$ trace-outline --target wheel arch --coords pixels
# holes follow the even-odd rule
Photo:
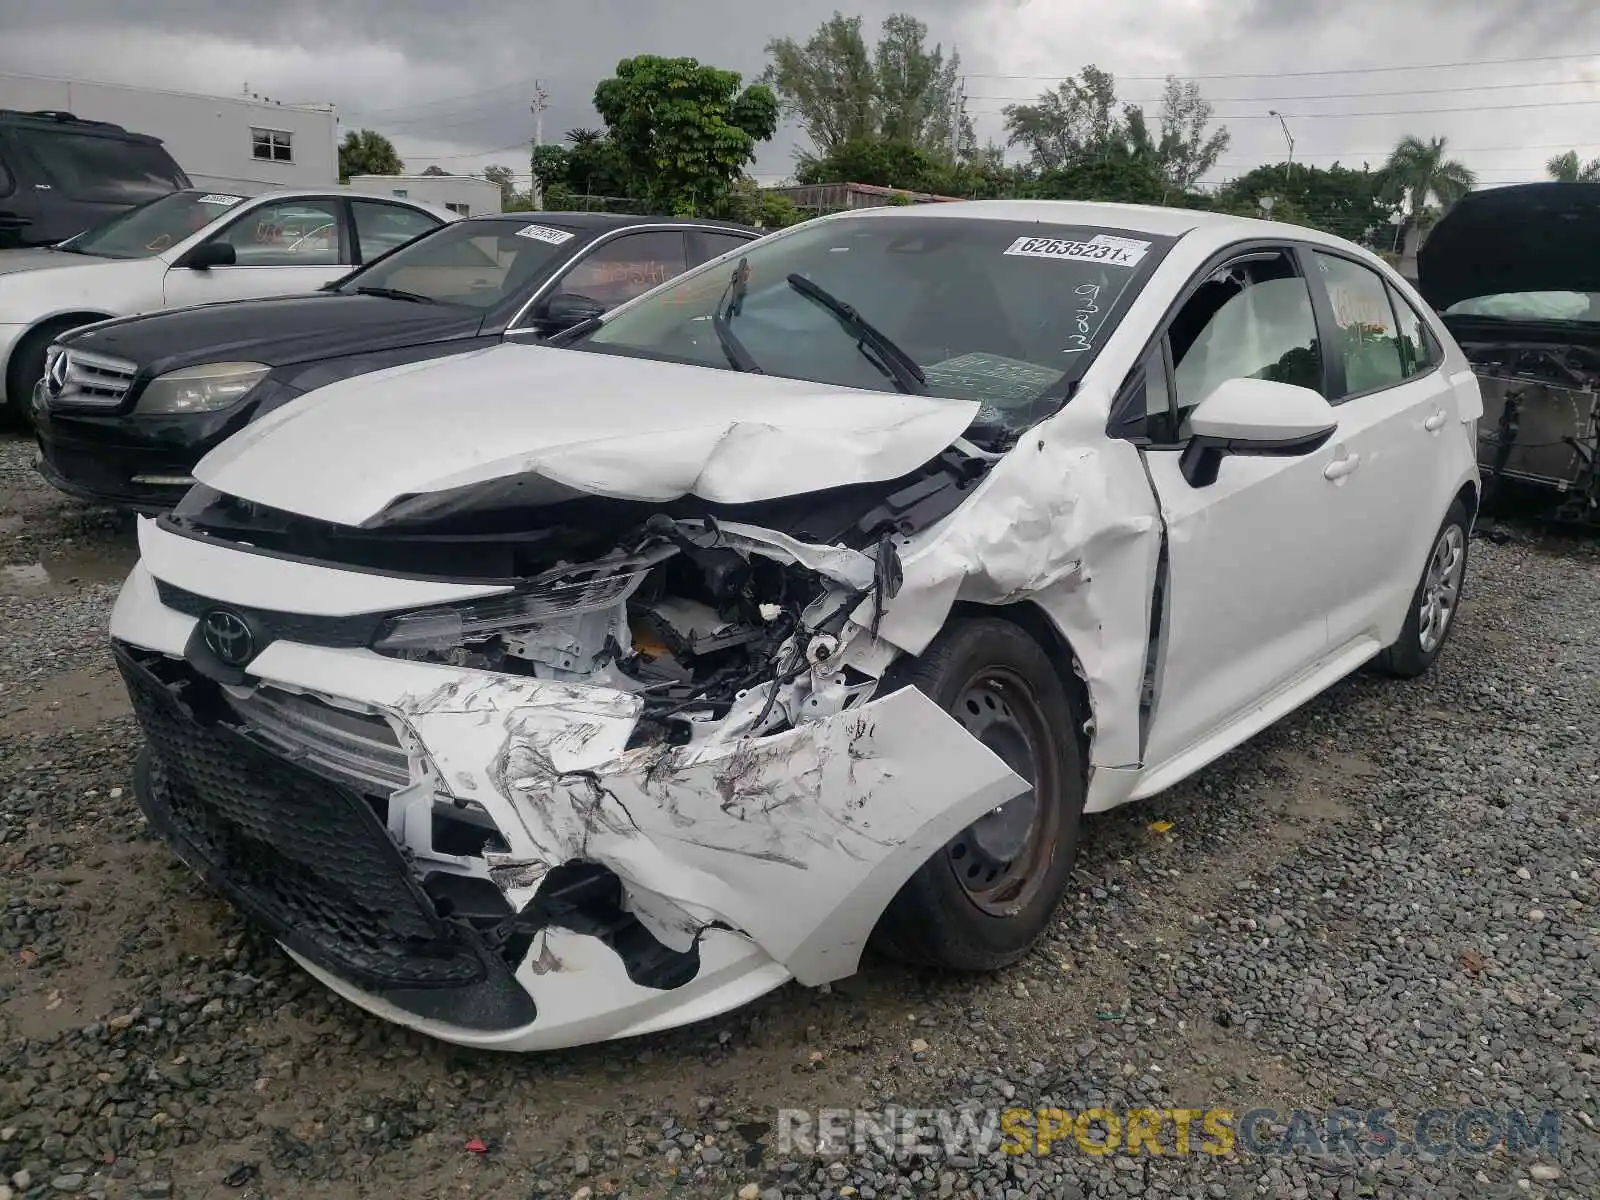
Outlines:
[[[999,618],[1016,625],[1037,642],[1045,652],[1067,690],[1075,711],[1081,718],[1074,731],[1082,761],[1087,769],[1091,761],[1092,729],[1095,708],[1087,682],[1076,666],[1078,656],[1068,637],[1040,606],[1028,599],[1002,605],[988,605],[970,602],[960,602],[952,608],[951,619]]]
[[[0,381],[6,382],[9,393],[13,370],[24,347],[31,347],[42,332],[49,331],[56,332],[102,321],[115,319],[115,314],[91,310],[71,310],[53,313],[32,323],[12,344],[6,358],[0,362]]]

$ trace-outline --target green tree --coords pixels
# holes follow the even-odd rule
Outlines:
[[[1445,207],[1461,198],[1477,184],[1475,174],[1462,162],[1447,157],[1448,138],[1437,137],[1426,140],[1408,134],[1397,143],[1385,164],[1384,173],[1389,194],[1403,201],[1414,216],[1422,213],[1433,198]]]
[[[485,179],[495,184],[500,189],[502,206],[507,209],[513,201],[516,191],[514,175],[510,168],[500,165],[490,165],[483,170],[482,174]]]
[[[1216,198],[1219,209],[1244,215],[1259,215],[1259,198],[1268,195],[1274,197],[1273,219],[1313,227],[1357,242],[1372,241],[1385,249],[1393,242],[1394,228],[1390,221],[1395,205],[1384,198],[1388,185],[1382,174],[1366,167],[1348,168],[1336,163],[1326,168],[1286,163],[1261,165],[1219,188]]]
[[[849,182],[922,191],[936,191],[950,174],[945,165],[909,141],[862,138],[843,143],[823,157],[802,156],[797,163],[796,180],[802,184]]]
[[[444,170],[435,164],[430,166],[423,170],[422,175],[428,177],[447,177],[452,174]]]
[[[835,13],[802,44],[791,38],[772,39],[765,48],[771,60],[763,78],[780,100],[784,114],[797,120],[812,145],[811,157],[825,159],[847,143],[880,140],[907,142],[927,153],[948,156],[960,58],[953,50],[946,58],[941,45],[927,46],[927,26],[906,12],[892,15],[883,22],[878,42],[870,51],[862,32],[862,18]],[[959,145],[972,143],[972,124],[963,113],[960,117]]]
[[[1159,119],[1160,138],[1155,148],[1162,173],[1175,187],[1186,191],[1193,188],[1204,174],[1212,168],[1231,142],[1231,133],[1224,127],[1211,129],[1213,106],[1201,96],[1198,84],[1169,75],[1166,79]],[[1141,128],[1143,124],[1142,110],[1132,109],[1124,120],[1131,120],[1133,111],[1139,113]]]
[[[687,214],[715,206],[747,164],[754,160],[757,143],[771,138],[777,127],[778,103],[770,89],[760,83],[740,90],[740,73],[702,65],[695,59],[643,55],[620,61],[614,77],[602,81],[595,90],[594,105],[606,124],[608,137],[627,168],[633,193],[660,211]]]
[[[348,131],[338,148],[340,180],[344,182],[357,175],[398,175],[404,172],[404,164],[391,141],[375,131],[364,128],[358,131]]]
[[[1546,170],[1551,179],[1560,182],[1600,182],[1600,157],[1595,158],[1584,164],[1576,151],[1570,150],[1548,160]]]
[[[1082,155],[1103,152],[1118,130],[1114,78],[1091,64],[1082,69],[1078,78],[1066,79],[1054,89],[1039,96],[1035,104],[1009,104],[1002,110],[1009,145],[1026,149],[1032,165],[1039,171],[1058,171]]]

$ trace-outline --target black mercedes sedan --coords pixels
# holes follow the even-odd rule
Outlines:
[[[542,339],[591,318],[688,269],[762,236],[757,229],[719,222],[588,213],[540,212],[470,217],[421,235],[313,294],[203,305],[107,321],[68,332],[53,344],[32,404],[41,473],[59,490],[93,501],[153,514],[173,506],[192,483],[192,468],[208,451],[257,418],[312,389],[357,374],[474,350],[505,339]]]

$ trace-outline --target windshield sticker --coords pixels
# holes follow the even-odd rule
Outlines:
[[[570,240],[575,236],[573,232],[533,223],[516,231],[516,236],[529,238],[553,245],[561,245]]]
[[[1058,259],[1082,260],[1132,269],[1142,261],[1150,246],[1149,242],[1103,235],[1097,235],[1086,242],[1054,238],[1025,236],[1017,239],[1004,251],[1004,255]]]
[[[1068,336],[1068,343],[1063,349],[1064,353],[1079,353],[1091,349],[1093,336],[1097,332],[1100,321],[1096,319],[1101,311],[1098,301],[1102,285],[1087,282],[1076,287],[1074,296],[1075,304],[1072,329]]]
[[[240,196],[224,194],[208,194],[200,197],[197,203],[225,207],[230,207],[241,202],[244,198]]]

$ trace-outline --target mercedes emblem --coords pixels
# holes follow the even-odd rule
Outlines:
[[[64,350],[53,355],[47,369],[46,380],[48,391],[53,396],[59,396],[65,388],[67,379],[68,365],[68,355]]]

